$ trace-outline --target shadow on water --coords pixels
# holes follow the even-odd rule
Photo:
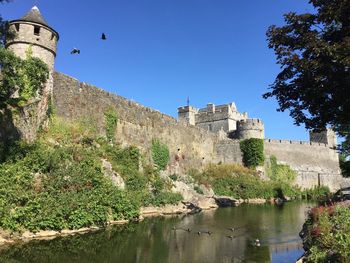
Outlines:
[[[203,212],[195,215],[180,217],[147,219],[139,223],[113,227],[93,233],[55,239],[50,241],[33,241],[29,243],[16,245],[9,248],[0,250],[0,262],[33,262],[37,263],[50,262],[79,262],[83,263],[92,262],[191,262],[293,262],[303,254],[301,241],[298,235],[304,221],[308,205],[307,203],[292,202],[280,207],[269,205],[243,205],[238,207],[218,209],[214,211]],[[259,238],[260,246],[256,246],[254,241]]]

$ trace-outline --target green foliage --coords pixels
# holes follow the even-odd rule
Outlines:
[[[350,262],[350,210],[349,206],[336,205],[336,206],[314,208],[310,211],[308,220],[307,221],[307,231],[305,239],[305,244],[308,248],[306,255],[306,262]]]
[[[165,192],[161,192],[153,196],[150,196],[148,200],[145,200],[144,205],[165,206],[163,205],[170,204],[177,204],[183,200],[183,198],[181,194],[179,193]]]
[[[233,176],[221,178],[216,179],[213,183],[213,188],[215,193],[219,195],[230,196],[234,198],[240,199],[259,198],[263,198],[268,199],[274,197],[273,188],[271,184],[261,180],[257,177],[250,175],[245,175],[241,176]]]
[[[31,146],[29,150],[24,150],[23,159],[17,155],[0,165],[0,197],[3,214],[0,220],[0,227],[7,229],[17,230],[28,229],[34,231],[45,229],[59,230],[65,228],[79,228],[94,225],[104,225],[108,220],[121,219],[131,219],[138,216],[138,205],[124,193],[116,188],[103,174],[101,170],[101,164],[93,149],[74,145],[52,148],[39,142]]]
[[[115,132],[117,125],[118,119],[117,114],[114,108],[109,108],[105,113],[106,132],[106,136],[108,141],[114,143],[115,141]]]
[[[319,200],[328,196],[330,190],[326,187],[319,187],[302,191],[299,187],[291,185],[291,182],[295,179],[295,175],[293,171],[290,171],[292,176],[287,174],[283,177],[278,171],[289,171],[284,165],[282,165],[283,169],[279,170],[276,159],[272,159],[273,166],[277,171],[277,176],[272,177],[272,179],[267,181],[261,179],[258,175],[256,171],[236,164],[223,164],[219,165],[209,164],[202,172],[192,169],[188,173],[197,183],[212,187],[215,193],[215,194],[229,196],[239,199],[264,198],[264,199],[277,198],[285,199],[287,197],[293,199],[300,199],[302,198],[315,200]]]
[[[140,153],[138,148],[133,146],[128,147],[124,148],[121,148],[116,145],[113,146],[108,144],[104,143],[103,148],[104,155],[112,164],[114,170],[118,172],[127,176],[137,176],[139,173],[139,165]]]
[[[203,196],[204,193],[202,189],[198,186],[196,186],[198,185],[194,186],[194,190],[199,194],[202,194]]]
[[[41,132],[40,137],[35,143],[29,144],[18,142],[10,146],[5,159],[0,165],[0,228],[21,231],[27,229],[32,231],[45,230],[60,230],[66,228],[73,229],[95,225],[102,226],[111,220],[128,219],[138,218],[140,205],[160,205],[177,203],[182,200],[181,194],[168,192],[167,183],[156,173],[145,176],[138,171],[140,154],[136,147],[121,148],[117,145],[112,145],[106,140],[102,138],[97,138],[96,130],[91,122],[86,120],[74,123],[68,123],[53,117],[49,129]],[[114,185],[109,177],[105,176],[102,170],[102,159],[109,161],[114,169],[119,172],[126,182],[126,190],[120,190]]]
[[[331,125],[338,133],[349,132],[350,128],[350,120],[349,115],[350,101],[343,98],[349,97],[347,89],[350,85],[349,71],[350,63],[349,52],[350,48],[349,31],[349,15],[350,9],[348,0],[335,0],[331,1],[315,0],[308,1],[313,5],[312,12],[298,14],[291,12],[284,15],[285,25],[281,27],[271,26],[267,32],[267,36],[270,48],[274,49],[277,59],[277,63],[281,65],[281,71],[277,76],[275,81],[271,86],[272,91],[264,94],[264,98],[276,97],[279,104],[279,111],[289,110],[291,115],[297,124],[305,123],[306,128],[323,128]]]
[[[240,142],[240,148],[243,154],[243,161],[245,165],[245,166],[254,168],[255,167],[263,164],[264,162],[264,144],[262,139],[252,138],[251,139],[247,139]]]
[[[169,149],[167,145],[162,143],[157,139],[154,139],[152,142],[152,149],[151,147],[152,152],[152,156],[154,164],[156,165],[159,170],[164,170],[166,167],[169,161],[170,157]]]
[[[278,164],[277,162],[277,158],[275,156],[271,156],[270,159],[270,164],[268,168],[267,169],[267,174],[268,176],[272,181],[284,184],[290,184],[294,182],[296,178],[297,175],[295,171],[291,169],[289,165]]]
[[[214,180],[222,178],[229,177],[233,175],[256,175],[256,172],[253,170],[242,166],[237,164],[222,164],[218,165],[212,164],[208,164],[205,168],[203,172],[201,172],[195,169],[191,169],[188,171],[188,175],[194,179],[198,184],[202,184],[207,186],[212,184]]]
[[[330,195],[330,189],[326,186],[320,186],[318,187],[314,187],[309,189],[305,189],[302,194],[304,199],[317,200],[321,202],[323,201],[327,201],[327,200]]]
[[[21,107],[25,106],[29,99],[35,97],[37,93],[42,93],[43,85],[47,80],[49,73],[47,65],[39,59],[32,56],[31,48],[27,52],[27,57],[23,60],[15,55],[13,52],[2,47],[0,47],[0,66],[2,74],[2,79],[0,85],[0,109],[3,109],[9,106],[16,107]],[[18,90],[18,97],[11,96]]]

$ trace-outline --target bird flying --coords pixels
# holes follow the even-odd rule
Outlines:
[[[102,40],[106,40],[107,39],[105,34],[103,33],[102,32],[101,38]]]
[[[73,48],[71,52],[71,54],[80,54],[80,50],[76,48]]]

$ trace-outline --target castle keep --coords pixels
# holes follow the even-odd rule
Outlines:
[[[228,137],[233,139],[264,138],[264,127],[263,122],[259,119],[249,119],[246,112],[242,113],[238,112],[235,103],[233,103],[217,106],[211,103],[205,108],[197,109],[191,106],[178,107],[178,118],[180,122],[194,125],[212,132],[222,132],[226,133]]]
[[[18,127],[24,139],[34,139],[38,124],[46,120],[42,112],[47,109],[49,95],[52,95],[53,103],[57,115],[69,121],[74,121],[89,117],[97,126],[100,132],[104,135],[105,121],[104,114],[110,107],[114,108],[118,115],[118,123],[115,132],[115,140],[122,145],[135,145],[142,151],[146,153],[151,149],[152,139],[156,138],[167,144],[170,150],[171,158],[169,169],[179,169],[185,171],[191,168],[199,168],[208,163],[242,163],[242,155],[239,144],[241,139],[256,138],[264,139],[264,150],[267,157],[273,155],[282,163],[290,165],[298,173],[297,184],[303,187],[312,187],[320,184],[327,185],[333,190],[340,187],[343,179],[340,174],[338,155],[334,148],[336,144],[334,133],[329,130],[319,133],[310,133],[310,141],[296,141],[269,139],[264,137],[264,125],[262,120],[249,118],[247,113],[240,113],[234,103],[223,105],[208,104],[205,108],[197,109],[189,105],[178,108],[178,120],[155,110],[143,106],[137,103],[95,87],[53,70],[58,33],[47,24],[35,6],[23,19],[11,21],[10,28],[17,31],[18,35],[13,41],[8,42],[6,46],[20,56],[24,58],[27,47],[32,46],[33,55],[40,58],[50,66],[50,78],[46,86],[45,93],[36,104],[40,113],[35,121],[19,123]],[[179,162],[175,157],[180,150],[182,157]]]

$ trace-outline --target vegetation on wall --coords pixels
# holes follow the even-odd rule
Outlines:
[[[263,164],[264,162],[264,144],[262,139],[252,138],[250,139],[242,140],[240,143],[240,148],[243,154],[243,161],[245,165],[245,166],[254,168],[255,167]]]
[[[286,198],[299,199],[303,198],[308,199],[317,200],[329,194],[329,189],[326,187],[319,187],[311,189],[303,190],[289,183],[285,183],[289,180],[262,180],[254,169],[250,169],[237,164],[222,164],[218,165],[210,164],[201,172],[192,168],[188,173],[194,180],[197,183],[212,187],[216,195],[230,196],[237,199],[242,199],[261,198],[265,199],[278,198]],[[273,177],[277,179],[281,177]]]
[[[160,170],[164,170],[166,167],[170,159],[169,149],[167,145],[161,142],[157,139],[153,139],[152,144],[152,149],[151,147],[152,153],[152,158],[154,163],[157,167]]]
[[[269,160],[270,160],[269,164],[266,170],[267,170],[267,174],[270,179],[275,182],[285,183],[286,184],[290,184],[294,182],[296,178],[297,174],[289,165],[282,164],[278,164],[277,162],[277,158],[275,156],[271,156]]]
[[[16,56],[13,52],[2,47],[0,47],[0,65],[2,76],[0,84],[0,109],[4,109],[9,106],[14,107],[21,107],[25,106],[29,99],[30,99],[41,93],[43,86],[47,79],[49,74],[47,65],[44,62],[37,58],[32,56],[32,52],[30,48],[27,51],[26,59],[22,59]],[[18,96],[12,96],[17,92],[18,92]]]
[[[106,132],[106,136],[108,141],[114,143],[115,141],[115,132],[117,125],[118,119],[117,114],[114,108],[109,108],[104,114],[105,118]]]
[[[86,121],[68,123],[57,118],[53,118],[49,129],[42,131],[37,142],[30,144],[19,142],[11,147],[6,157],[0,165],[0,228],[18,231],[28,230],[35,231],[48,229],[57,230],[68,228],[73,229],[95,225],[102,226],[111,220],[128,219],[134,219],[138,217],[140,205],[161,205],[179,202],[183,197],[177,193],[171,193],[167,184],[156,172],[145,174],[140,173],[139,168],[140,151],[135,147],[122,148],[117,145],[112,145],[104,138],[99,138],[93,126]],[[114,170],[118,172],[126,183],[126,190],[120,190],[104,172],[102,168],[102,159],[111,163]]]

